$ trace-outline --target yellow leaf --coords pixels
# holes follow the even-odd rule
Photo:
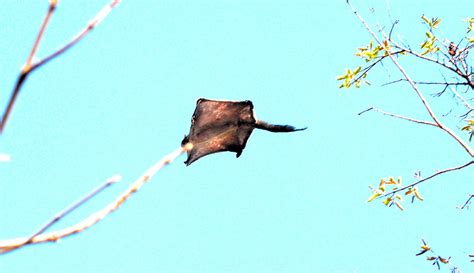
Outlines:
[[[342,80],[348,77],[346,76],[348,75],[340,75],[342,76],[338,76],[337,75],[336,80]]]
[[[394,177],[389,177],[389,181],[385,183],[387,184],[391,184],[395,185],[396,183],[394,179],[392,178]]]
[[[383,201],[383,204],[387,206],[388,204],[389,206],[389,203],[393,200],[391,199],[393,198],[389,197]]]
[[[421,245],[421,248],[424,250],[429,251],[430,249],[431,248],[427,245]]]
[[[378,197],[382,195],[380,194],[382,193],[376,192],[366,201],[369,202],[370,202],[374,200]]]

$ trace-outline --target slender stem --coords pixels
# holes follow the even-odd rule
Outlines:
[[[57,4],[57,1],[53,0],[54,1],[50,1],[48,11],[44,19],[37,36],[34,43],[33,47],[28,57],[24,67],[23,66],[23,70],[26,74],[27,73],[29,72],[32,61],[36,54],[36,52],[38,48],[42,37],[51,17],[51,16],[55,9]]]
[[[106,180],[107,181],[92,191],[82,198],[65,209],[56,215],[53,219],[48,222],[32,235],[29,238],[26,243],[30,242],[37,236],[43,233],[52,226],[56,223],[62,219],[68,214],[69,214],[100,193],[111,185],[119,181],[122,177],[116,175]]]
[[[458,207],[460,209],[464,209],[470,202],[474,197],[474,194],[470,194],[468,198],[464,203],[462,206]]]
[[[461,100],[465,107],[469,109],[470,110],[474,110],[473,106],[471,106],[467,100],[457,92],[454,88],[450,87],[450,91],[460,100]]]
[[[413,187],[421,183],[431,179],[439,175],[449,172],[462,169],[471,165],[474,164],[474,160],[472,160],[462,165],[445,169],[440,171],[438,171],[427,177],[419,180],[406,186],[397,189],[382,195],[379,197],[384,197],[407,189],[411,187]]]
[[[468,85],[468,83],[462,82],[429,82],[415,81],[415,84],[428,85],[456,85],[454,86],[463,85]],[[400,82],[407,81],[406,79],[400,79],[393,81],[384,84],[381,86],[384,86]]]
[[[396,114],[384,111],[375,107],[372,107],[359,113],[358,115],[361,115],[367,112],[372,110],[382,114],[385,115],[397,118],[420,124],[428,125],[438,127],[438,126],[436,123],[428,121],[414,119],[412,118]]]

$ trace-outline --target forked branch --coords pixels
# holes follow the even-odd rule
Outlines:
[[[51,17],[56,8],[58,0],[50,0],[49,8],[38,33],[31,51],[18,77],[7,105],[0,122],[0,135],[4,130],[7,122],[15,102],[20,91],[29,74],[38,68],[55,58],[64,53],[69,49],[80,41],[96,27],[100,22],[104,20],[111,11],[115,7],[120,3],[120,0],[113,0],[104,6],[87,24],[83,29],[73,36],[71,40],[63,46],[51,54],[44,58],[33,63],[33,60],[36,56],[36,52],[40,44],[40,42],[47,27]]]

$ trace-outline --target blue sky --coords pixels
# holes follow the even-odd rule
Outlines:
[[[465,273],[474,270],[466,255],[474,252],[472,211],[455,209],[472,190],[473,168],[438,177],[420,187],[426,201],[405,205],[405,211],[384,207],[380,202],[368,204],[369,184],[376,185],[382,177],[402,176],[405,182],[413,181],[413,173],[420,170],[422,175],[467,162],[469,158],[456,142],[438,130],[370,113],[359,117],[357,113],[373,105],[386,110],[423,119],[427,117],[414,93],[405,85],[380,86],[400,77],[388,63],[368,76],[373,86],[360,89],[340,90],[335,79],[346,67],[353,68],[362,63],[353,55],[355,48],[367,44],[370,38],[343,1],[264,0],[222,1],[201,0],[175,1],[124,1],[92,34],[70,51],[32,74],[24,86],[0,142],[0,153],[9,153],[13,160],[0,166],[0,239],[29,235],[59,211],[112,175],[120,173],[123,180],[59,223],[56,228],[67,227],[108,203],[153,163],[177,147],[188,130],[197,97],[253,101],[258,117],[266,121],[310,127],[306,131],[290,134],[274,134],[255,130],[239,160],[231,153],[222,153],[207,157],[186,168],[182,157],[161,172],[117,211],[87,231],[52,244],[31,246],[0,257],[0,271],[5,272],[361,272],[424,272],[437,271],[424,258],[414,257],[424,237],[440,255],[453,256],[453,260]],[[423,40],[422,14],[443,17],[441,27],[446,36],[462,37],[466,25],[462,20],[472,15],[474,4],[471,0],[439,3],[404,1],[353,1],[370,23],[389,24],[391,20],[401,20],[396,30],[415,47]],[[19,69],[26,59],[47,7],[46,1],[7,1],[3,5],[0,50],[0,99],[2,108],[8,99]],[[108,1],[60,1],[38,53],[44,57],[66,41]],[[417,69],[416,63],[405,62],[408,72],[424,80],[440,76],[440,69]],[[447,96],[435,99],[428,96],[438,114],[448,112],[454,101]],[[452,115],[444,118],[456,128],[458,122]],[[427,89],[427,95],[439,90]]]

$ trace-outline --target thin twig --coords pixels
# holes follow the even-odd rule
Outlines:
[[[473,106],[471,106],[467,100],[457,92],[454,88],[450,87],[450,90],[455,96],[456,97],[460,100],[461,100],[465,107],[472,111],[473,110],[474,110]]]
[[[90,215],[83,220],[72,226],[56,231],[45,233],[35,236],[32,238],[28,237],[24,237],[5,240],[0,240],[0,254],[8,253],[14,250],[28,245],[49,242],[55,242],[60,239],[82,232],[97,223],[108,215],[116,210],[131,196],[136,192],[157,173],[157,172],[177,158],[179,155],[192,149],[192,144],[190,142],[184,146],[180,147],[176,150],[159,161],[150,168],[141,176],[130,185],[128,189],[118,196],[114,201],[110,203],[102,209]]]
[[[398,25],[399,21],[400,20],[395,20],[397,21],[393,22],[389,33],[389,39],[391,39],[392,35],[392,33],[397,23]]]
[[[67,43],[65,45],[46,57],[33,63],[34,58],[41,39],[51,16],[57,5],[57,0],[50,0],[50,5],[32,49],[25,64],[22,69],[20,74],[14,87],[10,98],[1,120],[0,127],[0,134],[2,134],[4,130],[14,104],[21,89],[28,75],[35,70],[65,52],[80,41],[98,25],[101,21],[105,19],[115,6],[119,4],[121,0],[113,0],[107,4],[90,20],[85,28],[80,31]]]
[[[51,0],[49,3],[49,7],[46,15],[41,26],[37,36],[34,43],[33,47],[22,70],[26,73],[28,73],[30,69],[32,61],[33,60],[35,56],[41,40],[43,36],[45,30],[53,13],[56,8],[57,2],[57,0]]]
[[[456,208],[463,209],[469,205],[471,200],[474,198],[474,194],[470,194],[468,198],[464,203],[462,206],[459,206]]]
[[[122,177],[115,175],[110,178],[104,183],[97,188],[92,191],[78,201],[74,203],[56,215],[53,219],[48,222],[32,235],[29,238],[26,243],[26,244],[32,241],[34,238],[43,233],[60,220],[64,218],[68,214],[75,210],[82,205],[94,197],[113,184],[119,181]]]
[[[468,85],[468,83],[462,82],[430,82],[414,81],[415,84],[428,85]],[[399,79],[397,80],[386,83],[385,82],[382,86],[390,85],[393,84],[405,81],[407,82],[407,80],[405,79]]]
[[[386,197],[384,196],[392,195],[396,193],[407,189],[415,186],[430,179],[442,174],[453,171],[462,169],[471,165],[474,164],[474,160],[472,160],[462,165],[445,169],[440,171],[438,171],[431,175],[425,178],[419,180],[406,186],[397,189],[390,192],[384,194],[379,197]]]
[[[375,107],[371,107],[357,114],[360,115],[372,110],[382,114],[385,115],[397,118],[420,124],[428,125],[438,127],[436,123],[428,121],[414,119],[409,117],[404,116],[384,111]]]

